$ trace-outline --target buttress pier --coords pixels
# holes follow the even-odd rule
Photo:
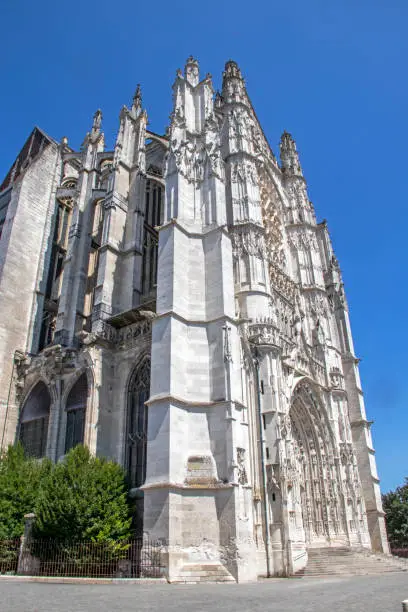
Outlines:
[[[76,444],[86,443],[92,452],[115,459],[126,469],[131,493],[136,499],[136,529],[160,545],[169,581],[205,579],[251,581],[262,575],[291,575],[305,567],[311,548],[346,547],[389,553],[373,446],[362,393],[341,272],[325,222],[317,223],[294,138],[285,131],[280,139],[279,162],[269,145],[252,106],[241,71],[234,61],[226,62],[221,92],[214,92],[211,75],[200,78],[198,61],[191,57],[175,77],[170,125],[162,135],[150,130],[139,86],[130,105],[120,111],[118,136],[112,151],[105,146],[101,111],[97,111],[79,152],[70,147],[66,138],[57,142],[35,127],[0,188],[0,344],[1,376],[0,394],[2,445],[20,440],[30,455],[58,460]]]

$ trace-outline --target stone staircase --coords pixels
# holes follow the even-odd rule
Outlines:
[[[179,576],[175,582],[191,583],[212,582],[236,582],[233,577],[223,565],[219,563],[207,564],[198,563],[194,564],[185,564],[182,569]]]
[[[311,577],[313,576],[344,575],[357,575],[380,574],[387,572],[393,572],[408,571],[408,560],[392,556],[379,553],[374,553],[365,549],[353,549],[345,547],[328,547],[326,548],[312,548],[308,550],[308,562],[305,568],[296,573],[296,577],[305,576]]]

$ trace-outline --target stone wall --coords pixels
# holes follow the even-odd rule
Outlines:
[[[0,242],[0,310],[1,314],[0,327],[0,430],[4,435],[4,442],[13,442],[15,435],[19,408],[13,403],[13,389],[11,389],[11,379],[14,351],[30,352],[34,333],[34,322],[41,308],[43,287],[41,282],[50,252],[51,229],[55,202],[56,181],[59,165],[59,153],[57,145],[51,144],[35,159],[13,186],[4,231],[5,235]]]

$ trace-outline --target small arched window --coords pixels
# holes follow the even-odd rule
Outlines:
[[[67,419],[65,445],[65,454],[72,448],[79,444],[82,444],[84,440],[84,432],[85,420],[88,392],[88,384],[86,375],[84,372],[73,386],[69,393],[66,405]]]
[[[145,403],[149,397],[150,389],[150,360],[146,358],[136,370],[129,388],[128,403],[127,436],[127,469],[130,487],[139,487],[145,482],[146,472],[147,436],[148,412]]]
[[[44,457],[46,448],[51,397],[46,385],[41,381],[33,388],[24,405],[21,413],[19,439],[27,455],[39,458]]]

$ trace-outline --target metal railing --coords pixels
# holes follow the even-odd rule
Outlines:
[[[5,540],[0,540],[0,574],[13,574],[17,573],[20,545],[20,540],[18,537],[17,539]]]
[[[93,542],[87,541],[71,542],[61,542],[54,540],[31,540],[22,544],[20,540],[0,541],[0,574],[21,574],[35,576],[77,577],[98,578],[158,578],[164,576],[164,568],[162,562],[162,546],[145,538],[139,538],[124,542]]]

